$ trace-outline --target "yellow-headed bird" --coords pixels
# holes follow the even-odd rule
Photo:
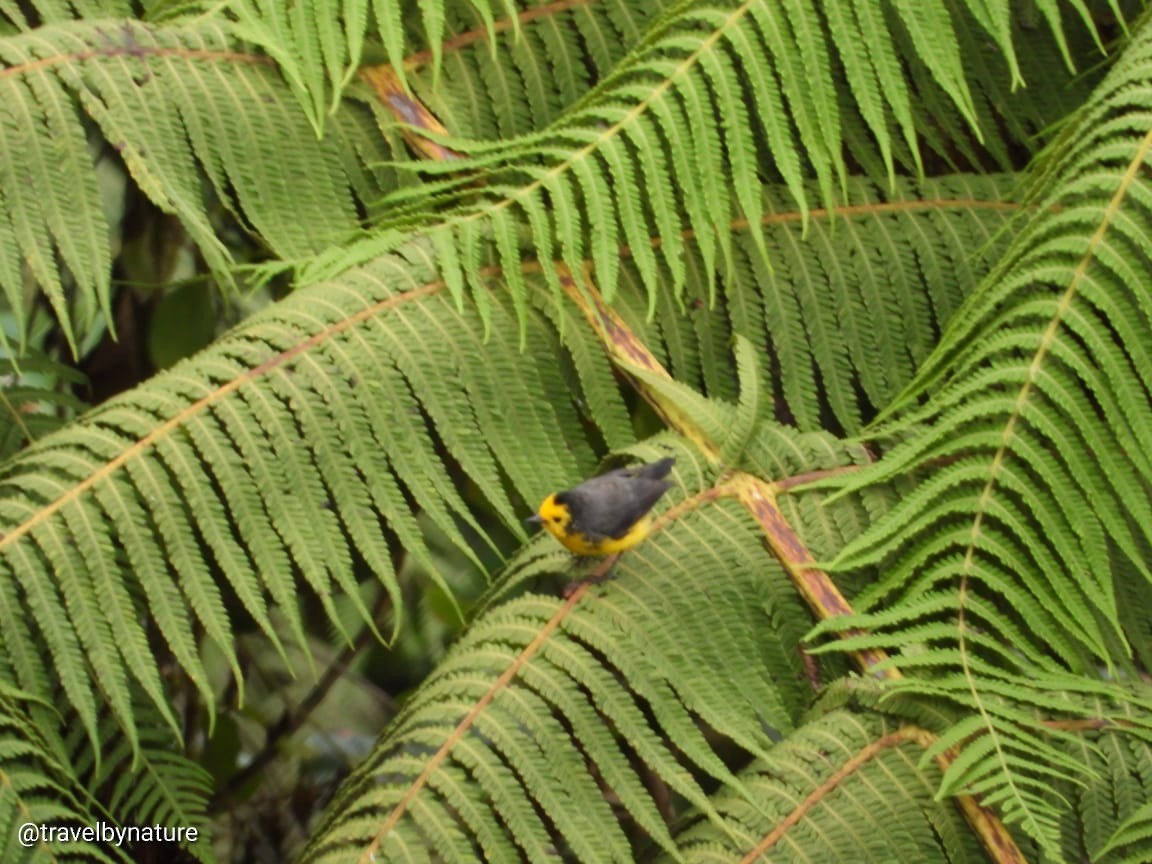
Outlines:
[[[605,556],[617,553],[634,546],[646,537],[651,528],[650,511],[657,501],[672,485],[664,479],[676,461],[672,456],[655,462],[634,467],[613,470],[588,480],[571,489],[549,495],[541,504],[536,515],[527,520],[528,524],[541,525],[571,551],[582,556]]]

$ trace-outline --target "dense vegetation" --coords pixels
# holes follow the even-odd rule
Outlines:
[[[0,847],[3,860],[530,861],[1147,861],[1152,855],[1152,187],[1152,28],[1139,4],[1109,0],[554,0],[295,0],[0,0],[0,396]],[[672,454],[677,465],[652,538],[614,562],[580,562],[521,524],[541,497],[608,466]],[[196,826],[202,838],[182,845],[24,839],[21,824],[84,825]]]

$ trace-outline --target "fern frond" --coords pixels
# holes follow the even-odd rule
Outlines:
[[[1110,862],[1114,861],[1118,864],[1138,864],[1146,857],[1148,848],[1152,845],[1152,802],[1147,801],[1119,827],[1106,846],[1100,849],[1100,856],[1098,860]]]
[[[619,245],[628,243],[652,305],[668,286],[677,294],[685,282],[685,267],[677,243],[667,243],[651,255],[642,239],[655,234],[668,238],[688,230],[699,239],[705,272],[734,266],[727,224],[741,213],[756,227],[765,205],[756,191],[765,180],[781,182],[806,221],[814,200],[828,207],[840,200],[848,177],[843,150],[847,133],[834,93],[846,73],[863,78],[850,83],[869,88],[877,74],[886,84],[872,113],[885,112],[885,126],[850,139],[863,151],[876,147],[868,136],[882,140],[888,162],[911,153],[891,143],[890,119],[910,116],[910,92],[894,85],[892,57],[929,56],[936,42],[957,39],[952,18],[908,6],[909,26],[918,35],[905,43],[885,31],[890,56],[864,71],[861,56],[841,66],[837,43],[826,39],[824,18],[814,5],[798,1],[781,13],[774,4],[754,2],[698,8],[695,4],[677,4],[653,22],[637,49],[622,59],[613,71],[548,128],[494,144],[452,138],[451,146],[473,158],[424,168],[431,173],[475,171],[486,183],[483,196],[470,189],[446,219],[429,206],[421,221],[439,249],[456,250],[444,261],[450,282],[478,284],[483,278],[468,262],[477,260],[475,247],[487,233],[508,243],[499,263],[509,270],[520,256],[520,244],[508,241],[509,212],[531,225],[531,246],[551,249],[577,275],[585,255],[593,260],[596,283],[610,301],[616,295]],[[945,99],[964,108],[969,123],[977,122],[964,68],[943,66],[930,60]],[[636,165],[642,166],[646,197],[629,195],[639,178]],[[939,35],[927,36],[926,22],[944,28]],[[868,165],[875,160],[863,152],[853,156]],[[917,115],[917,128],[937,122]],[[403,227],[416,227],[410,210]],[[750,231],[762,254],[759,231]],[[1010,43],[997,44],[1010,55]]]
[[[26,700],[27,694],[0,685],[0,791],[0,845],[6,862],[36,862],[66,859],[103,864],[129,861],[127,850],[108,844],[80,840],[62,843],[24,833],[29,825],[59,827],[68,826],[91,827],[104,812],[93,800],[74,772],[59,741],[49,741],[43,737],[43,717],[54,713],[46,705]]]
[[[776,405],[776,418],[809,431],[839,426],[855,433],[865,419],[898,394],[933,348],[932,331],[942,329],[1009,242],[1005,227],[1018,207],[1010,198],[1019,179],[1012,175],[957,175],[916,183],[898,182],[890,193],[858,177],[848,181],[845,206],[810,212],[806,233],[800,211],[779,206],[780,187],[765,190],[761,228],[770,263],[761,256],[751,228],[739,221],[729,227],[733,267],[717,291],[705,260],[706,241],[691,233],[680,240],[686,280],[682,302],[664,290],[655,299],[656,316],[647,322],[648,295],[629,246],[621,266],[615,306],[679,382],[724,399],[738,395],[729,346],[734,334],[747,339],[757,348],[759,373]]]
[[[140,722],[140,739],[134,743],[118,731],[115,718],[103,718],[101,724],[101,746],[99,752],[90,749],[84,730],[78,726],[71,730],[63,744],[71,769],[83,786],[99,797],[100,810],[115,824],[197,828],[201,842],[183,845],[191,855],[201,861],[215,861],[208,839],[207,802],[211,792],[211,778],[203,767],[185,755],[152,706],[137,700],[133,706]]]
[[[673,236],[688,226],[697,231],[709,271],[718,254],[729,264],[724,227],[736,205],[754,219],[762,206],[755,192],[761,179],[784,180],[804,211],[812,197],[804,174],[813,167],[825,203],[844,174],[841,139],[857,162],[871,167],[878,146],[888,166],[918,164],[915,136],[930,138],[947,112],[917,113],[921,85],[898,72],[899,62],[916,60],[918,45],[897,40],[867,3],[855,10],[859,33],[844,18],[829,30],[817,6],[799,2],[778,22],[770,4],[756,3],[700,11],[685,5],[639,13],[623,4],[554,4],[541,10],[485,3],[465,9],[432,3],[421,6],[432,55],[453,56],[454,89],[438,88],[437,77],[417,79],[418,88],[462,135],[490,134],[451,106],[452,93],[466,94],[469,113],[484,105],[500,80],[511,86],[486,117],[516,117],[526,100],[537,105],[528,121],[498,131],[514,137],[559,119],[548,134],[499,144],[495,153],[477,156],[490,185],[489,202],[461,216],[482,226],[439,226],[438,248],[454,246],[459,264],[445,269],[451,283],[483,281],[471,267],[476,238],[509,221],[505,208],[527,216],[537,252],[551,244],[571,265],[585,256],[578,225],[599,223],[594,254],[602,278],[612,275],[615,245],[657,232],[667,239],[660,253],[638,259],[645,285],[654,297],[659,267],[667,267],[674,287],[684,283],[684,265]],[[358,60],[363,34],[377,25],[396,69],[405,46],[395,4],[354,0],[315,29],[299,25],[304,3],[281,16],[276,5],[253,1],[242,6],[243,23],[209,16],[147,25],[125,20],[69,21],[78,9],[54,5],[37,31],[0,37],[0,95],[10,118],[0,126],[7,173],[0,180],[0,286],[14,311],[26,274],[36,282],[77,343],[97,315],[108,316],[109,234],[87,147],[97,134],[83,119],[92,119],[140,189],[164,212],[176,214],[221,283],[230,284],[230,250],[221,243],[211,217],[213,195],[279,255],[296,261],[356,234],[360,209],[407,182],[382,165],[404,158],[401,150],[350,100],[330,112]],[[523,83],[561,81],[562,76],[520,76],[486,44],[496,31],[534,68],[559,62],[550,51],[567,44],[565,69],[594,65],[599,81],[593,90],[576,82],[531,98]],[[965,71],[992,105],[1009,98],[994,56]],[[962,12],[950,18],[953,35],[970,39],[981,57],[988,53],[982,21]],[[642,200],[613,201],[623,179],[641,174],[648,193]],[[1095,33],[1048,17],[1062,44]],[[846,86],[860,95],[865,121],[833,95]],[[1049,41],[1033,40],[1027,55],[1045,69]],[[421,218],[427,226],[443,197],[427,193]],[[854,35],[874,34],[872,53],[860,57]],[[240,44],[237,27],[257,42],[271,57]],[[487,34],[442,47],[440,38]],[[310,120],[328,130],[324,141],[317,141]],[[715,98],[721,108],[719,129],[709,107]],[[1038,115],[1051,123],[1059,113],[1043,108]],[[948,77],[949,90],[959,98],[961,86]],[[282,64],[284,79],[270,65],[271,58]],[[308,110],[292,105],[293,89]],[[1017,130],[1018,143],[1035,129]]]
[[[621,434],[622,410],[604,364],[585,348],[568,354],[574,366],[558,364],[559,337],[535,311],[526,353],[521,353],[509,302],[495,293],[486,306],[494,330],[485,343],[478,311],[458,312],[431,268],[428,250],[419,246],[334,282],[317,285],[258,315],[206,351],[32,445],[3,466],[0,482],[1,631],[22,687],[46,699],[57,679],[95,744],[99,706],[106,698],[130,741],[138,740],[128,681],[142,688],[176,728],[141,621],[151,620],[210,707],[212,702],[195,632],[199,628],[236,665],[231,616],[224,608],[226,590],[274,641],[271,607],[282,613],[298,642],[303,636],[295,573],[302,577],[339,628],[334,594],[358,598],[356,572],[374,572],[398,605],[401,600],[382,525],[433,577],[440,580],[412,511],[413,504],[465,555],[476,557],[464,530],[488,537],[459,490],[455,472],[471,481],[510,530],[520,534],[519,500],[534,500],[591,472],[595,460],[581,406],[567,391],[572,373],[599,406],[612,406],[599,420],[613,438]],[[486,362],[462,362],[462,345]],[[552,404],[538,401],[539,390],[559,396]]]
[[[697,808],[737,845],[743,831],[723,824],[708,786],[718,783],[734,798],[759,808],[753,788],[730,769],[730,746],[770,760],[774,740],[793,729],[810,694],[798,643],[808,617],[782,568],[765,559],[760,528],[735,500],[716,494],[714,469],[668,436],[630,449],[645,461],[676,447],[676,486],[651,538],[619,559],[611,582],[579,588],[565,600],[522,589],[563,562],[550,536],[533,541],[502,577],[474,623],[390,724],[375,751],[340,792],[304,861],[338,861],[367,855],[392,860],[425,848],[448,860],[545,860],[554,848],[583,860],[634,860],[651,856],[654,848],[632,846],[606,803],[611,799],[650,839],[651,845],[679,858],[679,843],[648,790],[655,781]],[[850,456],[826,441],[828,463],[843,464]],[[797,507],[820,509],[820,500],[798,501]],[[780,438],[781,460],[794,445]]]
[[[663,0],[638,5],[621,0],[593,3],[523,4],[517,19],[497,19],[498,35],[494,51],[485,28],[458,15],[445,23],[445,41],[405,58],[404,63],[412,88],[454,134],[475,139],[512,138],[544,127],[561,116],[566,108],[585,96],[594,82],[606,75],[642,37],[645,27],[669,5]],[[441,59],[435,66],[436,53]]]
[[[1117,608],[1117,584],[1149,586],[1152,513],[1152,381],[1145,334],[1152,321],[1146,274],[1152,266],[1143,237],[1150,218],[1146,171],[1152,140],[1132,93],[1152,81],[1152,29],[1138,29],[1122,58],[1041,165],[1042,182],[1030,199],[1037,207],[996,269],[955,317],[934,354],[893,409],[903,413],[878,432],[905,436],[874,468],[861,472],[859,484],[914,477],[916,489],[836,559],[840,567],[880,566],[885,576],[859,603],[870,611],[854,620],[892,653],[900,668],[939,668],[932,678],[909,676],[897,688],[939,695],[973,713],[964,762],[949,772],[948,785],[980,790],[1051,851],[1063,806],[1046,798],[1045,783],[1065,770],[1036,727],[1033,710],[1062,710],[1047,694],[1069,690],[1091,693],[1119,708],[1149,704],[1147,686],[1124,683],[1135,673],[1128,623],[1137,620]],[[883,606],[913,614],[900,621],[888,620]]]
[[[907,183],[894,175],[954,166],[1019,168],[1037,133],[1077,97],[1048,66],[1083,62],[1097,27],[1081,0],[1015,13],[1001,0],[679,1],[633,14],[625,3],[422,2],[407,23],[398,0],[350,0],[314,28],[304,16],[332,5],[244,0],[228,18],[170,19],[163,26],[67,20],[93,3],[19,3],[38,30],[0,35],[0,192],[0,287],[21,330],[31,283],[78,339],[110,304],[108,230],[88,148],[102,136],[152,203],[181,220],[221,280],[232,262],[212,217],[215,198],[277,256],[268,272],[299,264],[299,289],[193,358],[35,442],[0,466],[0,686],[28,693],[37,736],[61,723],[42,704],[65,702],[68,732],[44,778],[69,759],[109,805],[172,821],[201,821],[205,779],[177,754],[184,727],[168,690],[172,670],[214,712],[208,657],[217,651],[240,683],[239,627],[307,648],[316,600],[339,641],[378,624],[360,580],[373,575],[401,621],[397,555],[449,593],[424,535],[434,531],[479,567],[488,515],[517,537],[524,505],[591,473],[606,448],[648,459],[675,450],[678,487],[662,505],[657,534],[620,561],[617,581],[556,598],[550,584],[572,574],[548,537],[531,542],[484,598],[479,616],[340,794],[308,853],[318,861],[362,853],[425,859],[629,860],[759,848],[783,795],[852,796],[832,809],[794,808],[797,849],[846,858],[970,857],[973,842],[929,796],[935,790],[979,793],[1056,852],[1067,814],[1102,742],[1059,725],[1067,716],[1123,725],[1126,744],[1147,739],[1150,699],[1141,672],[1152,516],[1146,331],[1152,303],[1113,292],[1143,274],[1143,159],[1116,165],[1141,117],[1122,100],[1145,85],[1130,63],[1039,170],[1045,181],[1023,236],[1004,232],[1014,175]],[[844,588],[866,611],[827,628],[868,626],[838,646],[881,654],[909,676],[893,696],[942,723],[917,765],[886,720],[845,711],[804,724],[814,685],[846,672],[845,657],[801,650],[810,623],[796,571],[845,548],[856,568]],[[415,29],[428,36],[410,82],[445,114],[467,159],[398,168],[388,104],[337,103],[374,26],[398,72]],[[944,346],[905,395],[892,457],[869,471],[870,453],[823,430],[856,431],[901,391],[947,327]],[[620,382],[679,409],[711,459],[669,435],[638,446]],[[1142,837],[1139,808],[1093,820],[1084,848]],[[629,366],[592,319],[600,312],[675,381]],[[856,471],[881,481],[835,500],[802,484]],[[880,806],[892,829],[884,837],[857,836]],[[976,299],[971,290],[1011,240],[1016,245]],[[1010,102],[1009,90],[1041,74],[1039,96]],[[757,483],[776,526],[739,495]],[[1118,178],[1131,194],[1100,200],[1101,185]],[[585,273],[615,308],[578,304],[594,294]],[[941,780],[932,758],[948,750],[952,768]],[[753,474],[718,479],[718,460]],[[382,226],[354,245],[363,216]],[[1144,763],[1103,760],[1120,774]]]
[[[1147,738],[1136,738],[1123,728],[1133,717],[1115,716],[1116,729],[1102,723],[1098,731],[1090,727],[1062,747],[1069,755],[1091,769],[1091,775],[1079,777],[1077,785],[1058,790],[1072,800],[1071,814],[1061,823],[1061,837],[1065,858],[1071,860],[1083,854],[1103,863],[1136,860],[1148,850],[1148,808],[1146,804],[1152,794],[1152,746]],[[1115,851],[1131,843],[1128,857]],[[1098,710],[1102,716],[1107,710],[1107,705],[1101,704]]]
[[[68,366],[57,362],[39,352],[27,351],[17,364],[10,360],[0,359],[0,459],[6,459],[23,447],[65,424],[84,408],[84,403],[72,393],[72,388],[84,382],[84,376]]]
[[[752,763],[740,775],[747,797],[724,789],[712,801],[719,819],[691,812],[682,817],[677,839],[681,855],[671,860],[700,861],[732,860],[899,861],[979,862],[986,859],[952,804],[932,797],[939,773],[920,767],[924,731],[840,710],[801,726],[765,758]]]
[[[354,105],[342,113],[329,140],[320,143],[266,58],[242,47],[223,24],[203,18],[196,23],[159,27],[131,21],[82,21],[39,27],[34,33],[0,36],[0,286],[11,310],[24,310],[24,268],[48,299],[73,347],[101,313],[107,319],[111,264],[108,230],[88,144],[97,138],[87,118],[120,157],[132,179],[160,210],[176,215],[219,278],[229,285],[230,254],[219,238],[209,210],[213,193],[282,257],[304,256],[355,234],[358,228],[357,201],[378,197],[385,171],[367,167],[392,157],[392,148]]]

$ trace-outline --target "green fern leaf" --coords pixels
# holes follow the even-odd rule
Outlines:
[[[696,500],[674,488],[669,509],[679,515],[616,565],[615,579],[601,587],[582,589],[566,602],[536,592],[522,593],[525,583],[556,567],[555,541],[546,535],[530,544],[481,604],[482,612],[432,676],[405,703],[373,753],[343,789],[304,860],[325,861],[366,854],[388,859],[431,848],[451,860],[500,855],[543,861],[554,847],[583,860],[633,860],[646,855],[627,842],[615,818],[600,815],[590,838],[584,814],[603,814],[603,785],[651,839],[651,844],[680,859],[685,849],[664,820],[629,759],[631,754],[709,819],[722,837],[739,846],[743,830],[721,821],[722,811],[696,778],[710,777],[734,800],[761,809],[752,788],[725,765],[710,730],[760,758],[772,759],[774,738],[792,728],[808,697],[798,646],[806,617],[780,567],[764,566],[760,529],[733,499]],[[636,458],[648,460],[677,446],[676,480],[690,479],[707,491],[714,472],[671,439],[633,448]],[[830,441],[809,443],[826,461],[817,464],[796,455],[796,442],[784,431],[777,440],[782,465],[791,455],[800,470],[844,462],[845,450]],[[563,799],[544,776],[564,776]],[[818,500],[795,504],[810,514],[821,509]],[[920,795],[930,796],[932,788],[917,780]]]
[[[1084,769],[1058,759],[1050,744],[1034,732],[1029,707],[1058,710],[1046,694],[1089,687],[1117,706],[1144,702],[1146,697],[1116,683],[1075,677],[1101,666],[1122,681],[1130,673],[1132,650],[1116,600],[1117,571],[1126,567],[1147,591],[1152,469],[1146,459],[1152,388],[1141,336],[1151,308],[1140,273],[1148,266],[1138,237],[1147,214],[1141,169],[1152,139],[1131,119],[1128,92],[1152,73],[1152,42],[1145,27],[1049,155],[1032,198],[1039,206],[997,268],[954,319],[937,350],[896,405],[905,415],[884,428],[907,437],[859,480],[913,476],[919,485],[887,518],[841,551],[841,565],[881,564],[888,575],[866,599],[873,608],[930,591],[938,598],[952,594],[951,637],[938,633],[930,649],[942,671],[937,679],[910,678],[894,686],[945,696],[974,713],[944,740],[965,741],[964,752],[947,775],[946,788],[978,790],[1053,852],[1060,813],[1069,805],[1046,797],[1046,778]],[[888,650],[906,652],[923,635],[903,622],[885,631]],[[1025,644],[1027,658],[1000,676],[990,672]],[[887,626],[881,612],[856,619],[875,635]],[[1041,614],[1021,619],[1021,609]],[[1101,111],[1115,119],[1101,124]]]

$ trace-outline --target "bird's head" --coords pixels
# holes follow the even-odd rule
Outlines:
[[[552,534],[559,537],[565,534],[572,517],[571,510],[561,494],[551,494],[541,503],[536,514],[526,520],[528,524],[542,526]]]

